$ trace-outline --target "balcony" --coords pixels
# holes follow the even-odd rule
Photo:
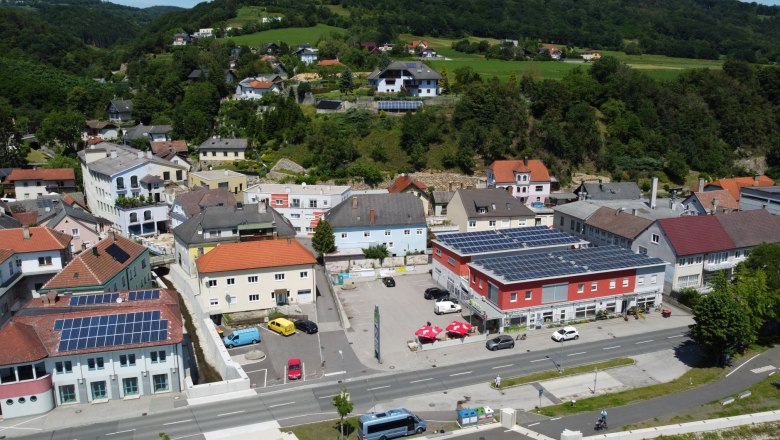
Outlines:
[[[703,267],[704,271],[711,272],[725,270],[735,268],[739,261],[731,260],[727,260],[720,262],[705,262]]]

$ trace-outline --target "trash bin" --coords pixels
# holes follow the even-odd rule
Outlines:
[[[662,315],[664,318],[668,318],[671,314],[672,313],[671,309],[665,309],[662,311]]]
[[[476,408],[476,411],[479,423],[480,422],[482,422],[486,420],[486,413],[484,408],[482,407],[478,407],[480,408]]]
[[[477,423],[478,417],[477,419],[477,414],[475,410],[470,408],[459,410],[457,412],[458,424],[463,427]]]
[[[491,421],[493,420],[494,410],[487,406],[483,407],[483,408],[485,412],[485,421]]]

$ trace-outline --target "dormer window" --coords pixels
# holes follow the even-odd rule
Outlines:
[[[478,207],[477,209],[477,213],[482,214],[483,214],[487,213],[487,207]]]

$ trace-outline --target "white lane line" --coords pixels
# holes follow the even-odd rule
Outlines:
[[[219,414],[216,415],[219,417],[236,414],[244,413],[246,411],[244,410],[241,410],[237,411],[225,413]]]
[[[125,433],[132,432],[136,430],[137,429],[128,429],[130,430],[119,431],[111,433],[104,434],[107,436],[108,436]]]
[[[336,396],[335,394],[333,395],[331,395],[319,397],[319,399],[329,399]]]
[[[651,342],[653,342],[653,340],[647,340],[643,341],[640,341],[635,343],[636,345],[643,344]]]
[[[549,359],[544,358],[546,359],[540,359],[528,361],[531,363],[545,361]]]
[[[336,372],[326,373],[322,375],[325,377],[336,375],[344,374],[347,372],[345,371],[338,371]]]
[[[371,391],[380,389],[389,388],[390,386],[391,385],[387,385],[385,386],[381,386],[367,389],[367,391]]]
[[[269,405],[268,408],[273,408],[282,406],[291,405],[295,403],[296,402],[288,402],[284,403],[272,405]]]
[[[492,368],[492,369],[496,369],[505,368],[513,366],[513,364],[506,364],[508,365],[504,365],[493,367]]]
[[[539,422],[534,422],[536,423],[529,424],[528,427],[536,426],[537,425],[541,423]]]
[[[606,347],[602,349],[604,350],[609,350],[617,348],[619,348],[622,346],[618,345],[616,346]]]
[[[669,339],[682,337],[686,336],[683,334],[678,335],[668,336],[667,339]]]
[[[174,422],[164,423],[163,426],[173,425],[177,424],[184,423],[192,421],[192,419],[188,419],[186,420],[176,421]]]
[[[585,354],[588,352],[579,352],[570,354],[566,355],[569,356],[569,357],[583,354]]]
[[[759,353],[744,362],[738,366],[728,373],[727,373],[725,377],[729,377],[732,374],[737,371],[743,366],[750,362],[752,360],[760,355],[762,353]]]
[[[433,380],[433,378],[425,378],[427,379],[422,379],[408,382],[410,383],[410,384],[422,382],[426,381]]]
[[[267,371],[267,369],[256,369],[258,370],[245,371],[246,374],[254,373],[263,371]]]
[[[559,420],[563,417],[558,417],[550,419],[552,421]]]
[[[467,371],[469,372],[464,372],[452,374],[451,373],[450,377],[463,375],[470,374],[473,372],[471,371]]]

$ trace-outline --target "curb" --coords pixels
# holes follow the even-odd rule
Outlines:
[[[338,310],[339,317],[343,331],[352,328],[348,317],[344,309],[340,299],[336,293],[332,284],[331,279],[327,271],[323,265],[322,272],[325,277],[325,281],[328,287],[330,293]]]

